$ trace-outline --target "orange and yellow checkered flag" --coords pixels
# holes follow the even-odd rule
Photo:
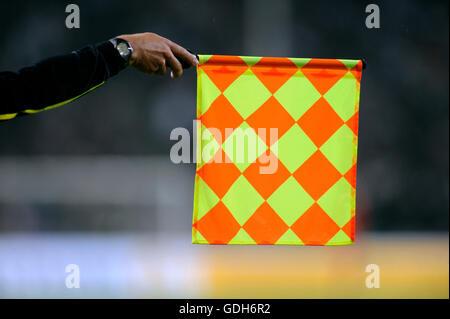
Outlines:
[[[197,136],[197,168],[195,181],[192,243],[213,244],[337,245],[345,245],[354,243],[356,172],[359,98],[362,61],[355,60],[242,57],[237,56],[199,55],[200,61],[197,71],[198,81],[197,110],[198,125]]]

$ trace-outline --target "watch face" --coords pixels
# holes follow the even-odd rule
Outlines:
[[[125,57],[129,55],[130,51],[127,45],[127,44],[122,42],[117,45],[117,50],[119,51],[120,55]]]

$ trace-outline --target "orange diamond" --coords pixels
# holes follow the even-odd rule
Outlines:
[[[260,157],[245,170],[243,174],[252,185],[259,193],[265,200],[291,175],[287,169],[271,150],[268,156],[265,151]],[[275,167],[275,171],[268,174],[261,173],[260,168],[264,169],[264,167],[268,168],[270,165],[274,165],[276,160],[277,166],[271,166]],[[262,158],[267,157],[265,161]]]
[[[256,243],[260,245],[268,245],[275,244],[278,240],[287,230],[289,228],[286,224],[265,201],[255,212],[244,225],[243,227]]]
[[[338,225],[321,209],[319,205],[315,203],[291,226],[292,231],[307,245],[325,245],[340,229]]]
[[[199,66],[208,76],[221,92],[224,92],[228,86],[232,83],[241,75],[245,72],[248,68],[247,64],[239,57],[235,56],[226,56],[214,55],[207,61]]]
[[[341,79],[348,71],[345,65],[341,61],[332,59],[311,59],[306,65],[302,67],[301,71],[321,94],[323,95]]]
[[[362,61],[359,61],[350,71],[354,76],[357,80],[359,83],[361,79],[361,77],[362,69],[363,65]]]
[[[357,167],[355,163],[345,174],[344,176],[347,181],[351,184],[354,189],[356,189],[356,171],[357,173],[356,167]]]
[[[269,146],[273,144],[287,131],[295,124],[295,120],[289,114],[272,95],[266,102],[249,117],[246,121],[258,134],[263,141]],[[272,141],[270,137],[271,133],[270,128],[276,128],[278,131],[278,139]],[[258,129],[265,129],[265,135],[263,132],[259,132]]]
[[[215,128],[219,130],[222,136],[218,136],[214,129],[210,131],[215,137],[217,141],[221,144],[225,141],[227,137],[225,129],[228,128],[233,130],[229,130],[228,135],[244,121],[241,115],[240,115],[226,98],[226,97],[221,94],[211,105],[209,109],[199,118],[205,127],[210,128]]]
[[[354,243],[355,239],[355,217],[353,216],[350,220],[350,221],[346,223],[342,229],[350,238]]]
[[[220,199],[224,196],[231,186],[241,174],[238,168],[233,164],[229,158],[221,148],[212,159],[201,167],[197,172],[208,185],[216,194]]]
[[[354,133],[357,137],[358,133],[358,128],[359,116],[359,112],[355,112],[355,114],[349,119],[345,123]]]
[[[333,134],[339,128],[344,124],[342,120],[322,96],[310,109],[308,109],[305,113],[298,121],[299,125],[317,147],[321,147]]]
[[[251,69],[253,72],[272,94],[276,92],[291,76],[295,74],[298,70],[297,66],[290,60],[286,58],[272,58],[264,57],[251,67]]]
[[[223,203],[220,200],[219,203],[215,206],[205,215],[197,222],[193,225],[202,235],[210,244],[227,244],[236,234],[240,228],[239,224],[232,215]]]
[[[324,193],[340,179],[341,175],[339,172],[320,151],[316,151],[312,156],[305,161],[305,163],[296,170],[293,175],[294,177],[314,200],[318,200]]]

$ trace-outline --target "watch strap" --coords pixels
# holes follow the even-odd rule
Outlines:
[[[130,43],[127,41],[121,38],[113,38],[109,40],[113,45],[116,50],[118,51],[119,55],[123,58],[125,62],[125,66],[128,66],[129,63],[132,55],[133,49]],[[122,43],[125,43],[128,48],[129,54],[125,55],[121,53],[118,49],[118,45]]]

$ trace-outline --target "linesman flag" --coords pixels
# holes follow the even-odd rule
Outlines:
[[[193,243],[204,244],[311,245],[346,245],[354,243],[355,225],[355,206],[358,118],[360,83],[363,64],[360,60],[251,57],[211,55],[199,55],[200,62],[197,71],[197,163],[195,185],[192,237]]]

